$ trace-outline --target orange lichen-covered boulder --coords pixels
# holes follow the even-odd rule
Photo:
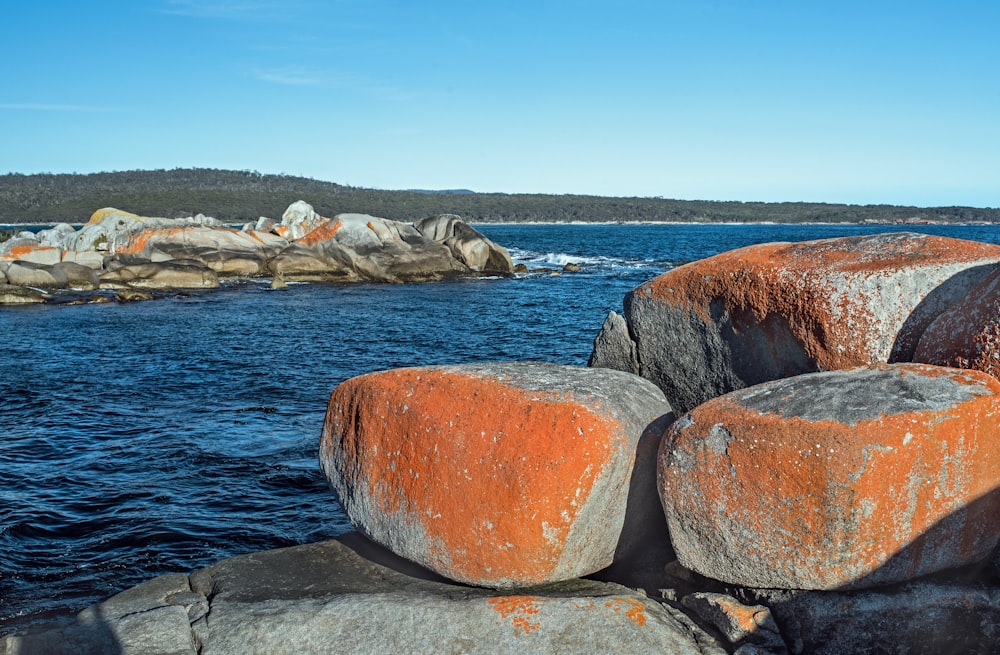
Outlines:
[[[895,233],[818,240],[799,243],[771,243],[742,248],[673,269],[633,290],[625,299],[625,317],[636,348],[634,367],[659,386],[677,411],[688,411],[708,399],[746,386],[803,373],[890,362],[910,360],[921,334],[934,318],[958,300],[1000,262],[1000,246],[915,233]],[[603,357],[597,351],[591,360],[613,361],[620,356]],[[600,339],[594,348],[605,348]]]
[[[994,550],[1000,537],[1000,445],[996,432],[1000,414],[1000,382],[984,373],[916,364],[897,364],[805,375],[755,386],[707,402],[681,418],[666,432],[659,456],[659,488],[674,548],[682,565],[710,577],[748,587],[790,589],[864,588],[893,583],[983,560]]]
[[[1000,268],[989,275],[977,285],[961,300],[934,320],[921,337],[913,357],[913,361],[959,368],[980,370],[1000,378]]]
[[[617,371],[532,363],[500,363],[400,369],[363,375],[340,384],[330,397],[320,450],[321,463],[349,518],[360,530],[398,554],[456,581],[501,589],[569,579],[601,570],[613,562],[625,519],[632,474],[637,445],[649,425],[671,411],[661,392],[646,380]],[[658,500],[653,482],[646,492],[651,502]]]

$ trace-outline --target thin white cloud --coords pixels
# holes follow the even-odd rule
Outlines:
[[[78,112],[101,113],[123,111],[123,107],[107,107],[83,105],[67,104],[37,103],[4,103],[0,102],[0,110],[17,111],[38,111],[61,112]]]
[[[375,97],[389,102],[400,103],[410,102],[417,99],[418,95],[395,85],[380,83],[364,77],[346,75],[330,75],[302,68],[290,67],[286,68],[255,69],[251,71],[252,76],[259,81],[288,86],[306,86],[335,88],[342,92],[353,92]]]
[[[327,82],[324,77],[314,72],[296,68],[281,68],[277,69],[256,69],[251,72],[256,79],[266,82],[289,86],[324,86]]]

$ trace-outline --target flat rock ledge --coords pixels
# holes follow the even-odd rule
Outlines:
[[[171,574],[150,580],[81,612],[74,623],[62,628],[7,637],[0,641],[0,655],[217,655],[337,653],[604,653],[628,651],[684,655],[723,655],[726,651],[682,613],[618,584],[576,580],[503,594],[493,590],[461,586],[437,580],[429,572],[410,575],[368,559],[359,553],[373,546],[355,534],[347,538],[234,557],[189,575]]]

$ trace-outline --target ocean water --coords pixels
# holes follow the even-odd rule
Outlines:
[[[331,538],[351,529],[319,469],[316,454],[327,398],[337,383],[364,372],[406,366],[496,360],[532,360],[584,365],[606,312],[620,309],[625,292],[672,267],[736,247],[770,241],[792,241],[886,231],[887,227],[742,225],[484,225],[478,227],[532,269],[559,269],[567,262],[581,263],[583,272],[556,276],[540,271],[510,279],[485,279],[406,285],[295,285],[272,291],[266,281],[229,284],[221,290],[177,295],[144,303],[0,308],[3,351],[0,361],[0,635],[49,619],[63,619],[110,595],[159,574],[190,571],[237,554]],[[989,226],[921,227],[926,232],[1000,243],[1000,228]]]

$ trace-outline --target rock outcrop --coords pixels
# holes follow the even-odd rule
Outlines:
[[[907,581],[917,577],[987,559],[1000,539],[1000,445],[995,436],[1000,409],[1000,382],[985,373],[914,364],[897,365],[805,375],[755,386],[708,401],[676,421],[661,444],[659,476],[660,493],[675,550],[682,565],[711,578],[748,587],[790,589],[858,589]]]
[[[466,224],[458,216],[433,217],[420,222],[435,236],[426,236],[414,226],[364,214],[341,214],[329,219],[318,214],[309,204],[299,200],[288,208],[280,223],[264,217],[238,231],[204,215],[175,219],[144,217],[111,208],[98,210],[79,231],[64,223],[35,234],[24,231],[0,245],[0,262],[17,265],[9,283],[57,290],[74,284],[51,270],[57,265],[71,263],[95,269],[103,287],[116,289],[126,286],[150,288],[211,288],[219,285],[216,277],[245,277],[274,276],[279,287],[286,281],[362,281],[395,282],[425,281],[472,275],[512,275],[513,266],[508,252]],[[194,265],[212,271],[197,278],[191,277]],[[74,281],[85,278],[75,270]]]
[[[414,228],[427,238],[445,245],[456,259],[474,271],[487,273],[508,274],[513,273],[513,263],[508,251],[495,243],[467,224],[458,215],[444,214],[426,218],[416,223]]]
[[[507,363],[402,369],[364,375],[341,383],[331,395],[320,450],[321,464],[352,522],[378,543],[453,580],[497,588],[522,587],[568,579],[595,572],[614,563],[628,506],[657,505],[655,488],[629,489],[638,446],[649,425],[671,411],[659,390],[642,378],[610,370],[527,363]]]
[[[619,652],[625,643],[629,651],[685,655],[725,655],[719,644],[684,615],[620,585],[576,580],[511,594],[450,584],[415,570],[413,576],[399,571],[400,563],[389,553],[372,557],[373,547],[355,534],[338,540],[234,557],[188,575],[176,574],[156,578],[82,612],[74,623],[61,629],[0,639],[1,654],[66,655],[98,654],[137,655],[217,655],[331,653],[461,653],[504,652],[532,654]]]
[[[625,298],[625,318],[636,349],[636,359],[626,367],[657,383],[677,411],[687,411],[709,399],[742,387],[798,374],[888,362],[909,361],[925,328],[940,314],[962,298],[1000,262],[1000,246],[912,233],[896,233],[801,242],[764,244],[730,251],[671,270],[634,290]],[[612,359],[603,355],[600,337],[592,359]],[[616,337],[611,347],[621,350]]]

